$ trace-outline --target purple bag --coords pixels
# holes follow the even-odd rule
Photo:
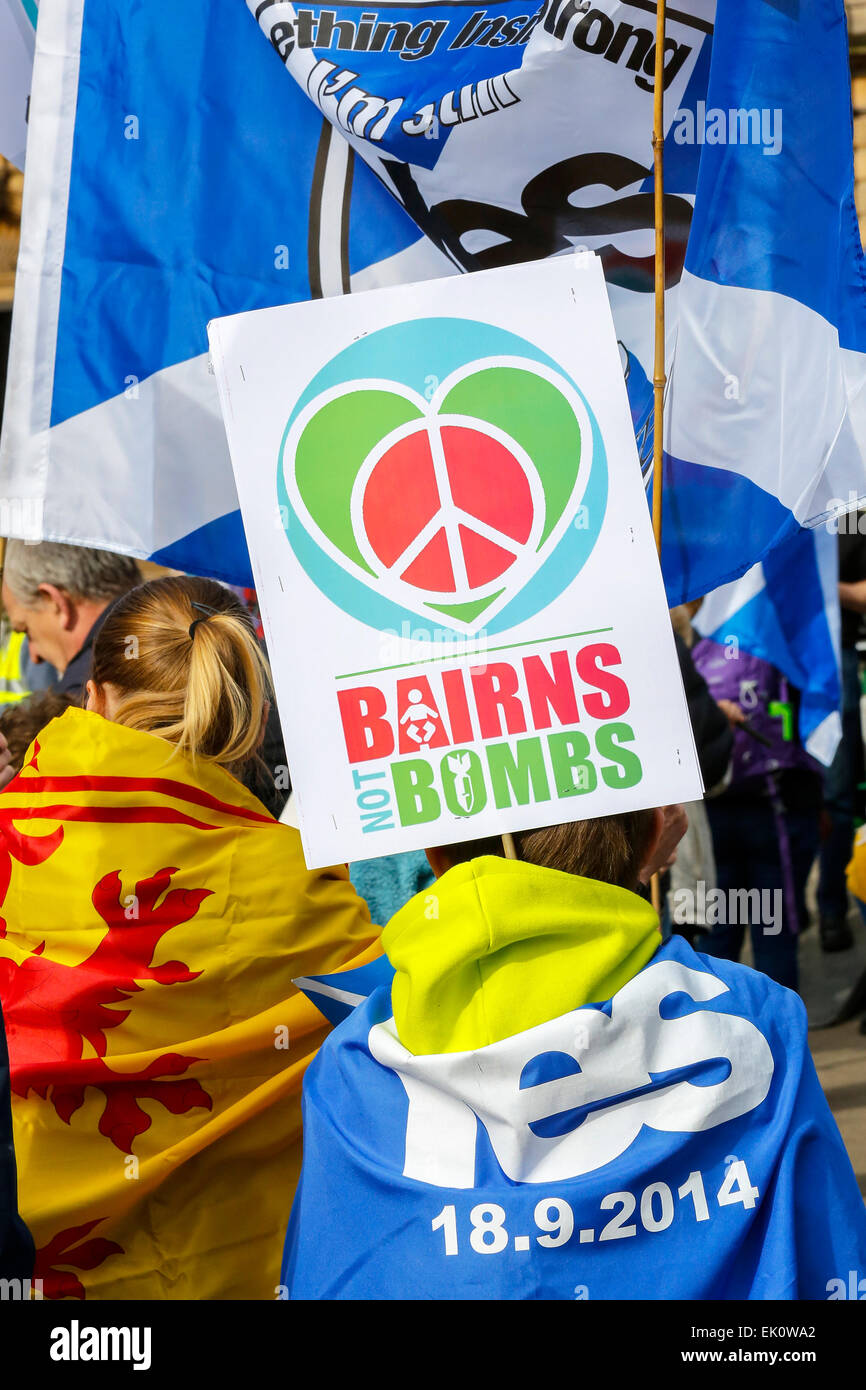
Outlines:
[[[785,809],[776,774],[789,769],[821,774],[821,766],[800,745],[796,725],[797,701],[786,679],[774,665],[748,653],[738,652],[734,655],[724,645],[704,637],[692,649],[692,658],[715,700],[726,699],[738,704],[748,716],[751,727],[770,741],[768,747],[740,728],[735,728],[732,760],[731,789],[748,779],[763,778],[762,792],[769,798],[776,825],[782,870],[786,925],[795,936],[799,930],[799,918],[789,837]]]
[[[733,656],[727,647],[708,638],[702,638],[693,648],[691,654],[695,665],[704,678],[714,698],[732,701],[741,707],[755,730],[771,742],[769,748],[741,729],[734,729],[731,784],[789,769],[796,769],[821,774],[821,766],[800,745],[796,725],[796,699],[787,680],[778,669],[768,662],[742,651]]]

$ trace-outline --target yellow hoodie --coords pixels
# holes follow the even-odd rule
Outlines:
[[[401,1043],[414,1055],[472,1050],[494,1043],[582,1005],[612,997],[650,960],[661,943],[657,914],[647,902],[628,890],[550,869],[490,856],[453,867],[425,894],[419,894],[394,916],[383,935],[383,947],[396,972],[392,990],[395,1023]]]

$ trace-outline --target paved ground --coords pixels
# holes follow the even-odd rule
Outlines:
[[[823,1086],[840,1129],[857,1176],[861,1191],[866,1199],[866,1036],[858,1032],[859,1020],[832,1029],[817,1031],[811,1034],[812,1052]]]
[[[821,951],[816,927],[811,928],[800,940],[801,989],[809,1016],[811,1049],[821,1081],[843,1136],[863,1193],[866,1198],[866,1035],[859,1033],[860,1019],[866,1009],[866,1000],[855,1019],[837,1026],[823,1026],[838,1013],[858,980],[866,982],[866,931],[858,910],[854,909],[849,918],[856,944],[849,951],[826,955]]]
[[[866,1008],[865,998],[856,1017],[847,1022],[832,1026],[832,1020],[840,1013],[858,981],[866,993],[866,927],[857,908],[852,907],[848,920],[854,936],[854,946],[847,951],[826,955],[821,949],[816,925],[812,925],[801,937],[799,955],[801,991],[809,1016],[811,1049],[819,1076],[847,1147],[861,1189],[866,1199],[866,1035],[859,1033],[860,1020]],[[807,890],[812,922],[817,924],[817,911],[814,894],[817,874],[814,869]],[[752,964],[747,945],[743,955],[744,964]]]
[[[866,1036],[859,1032],[860,1019],[866,1009],[866,1000],[855,1019],[832,1027],[832,1021],[840,1012],[859,980],[866,989],[866,929],[857,907],[852,907],[848,920],[854,935],[854,946],[847,951],[826,955],[821,949],[816,925],[811,926],[800,938],[800,966],[801,992],[809,1015],[811,1049],[818,1073],[844,1139],[862,1192],[866,1198]],[[807,892],[813,922],[818,921],[814,893],[816,875],[814,870]],[[744,962],[751,963],[744,951]]]

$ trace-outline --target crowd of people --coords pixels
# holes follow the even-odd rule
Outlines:
[[[673,614],[679,658],[707,795],[704,802],[562,825],[362,865],[308,871],[291,817],[289,772],[262,642],[245,597],[215,581],[174,574],[146,581],[130,558],[51,543],[7,543],[2,595],[8,628],[0,675],[0,985],[8,1058],[0,1053],[0,1277],[39,1280],[46,1296],[108,1298],[573,1297],[591,1268],[591,1297],[822,1298],[837,1272],[866,1267],[866,1216],[853,1171],[811,1063],[798,987],[798,939],[809,925],[805,880],[819,859],[819,934],[825,952],[852,949],[846,869],[855,897],[866,882],[866,844],[854,846],[862,778],[856,616],[866,610],[866,571],[844,570],[839,596],[846,616],[842,745],[826,772],[797,739],[797,693],[775,667],[742,653],[736,661],[693,629],[694,607]],[[696,1223],[709,1218],[703,1176],[721,1162],[713,1236],[695,1256],[659,1240],[672,1187],[691,1193]],[[639,1248],[602,1245],[637,1228],[574,1229],[576,1213],[649,1183],[650,1167],[667,1178],[644,1187]],[[506,1211],[541,1231],[532,1248],[504,1237]],[[322,999],[357,1005],[331,1033]],[[748,936],[752,971],[738,966]],[[671,1216],[671,1243],[688,1237]],[[718,1156],[705,1148],[723,1125]]]

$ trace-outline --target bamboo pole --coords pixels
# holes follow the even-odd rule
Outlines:
[[[654,75],[654,100],[652,141],[654,178],[654,227],[655,231],[654,266],[655,334],[653,384],[653,492],[652,515],[653,529],[658,555],[661,560],[662,526],[662,491],[664,387],[666,383],[665,360],[665,250],[663,156],[664,134],[664,46],[666,22],[666,0],[657,0],[656,37]],[[652,907],[660,916],[662,907],[660,877],[658,872],[651,877],[650,890]]]
[[[665,375],[665,314],[664,310],[665,262],[663,183],[664,107],[664,44],[666,25],[666,0],[657,0],[656,46],[655,50],[653,130],[652,135],[654,179],[655,273],[655,333],[653,382],[654,405],[653,480],[653,530],[658,553],[661,558],[663,414]],[[657,873],[651,877],[650,888],[653,908],[660,914],[661,910],[660,878]],[[506,858],[517,859],[513,836],[507,832],[501,835]]]
[[[658,553],[661,558],[662,522],[662,482],[664,390],[666,382],[665,363],[665,248],[663,158],[664,132],[664,48],[666,17],[666,0],[657,0],[656,46],[655,51],[653,132],[652,137],[654,181],[655,275],[655,335],[653,385],[654,400],[653,473],[653,530]]]
[[[657,872],[651,876],[650,883],[650,892],[651,904],[653,909],[660,918],[662,909],[660,874]]]

